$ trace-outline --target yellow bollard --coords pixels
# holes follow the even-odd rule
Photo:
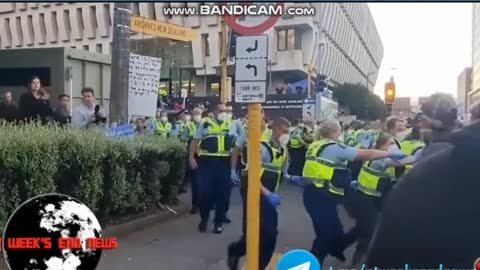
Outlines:
[[[248,107],[248,182],[247,205],[247,270],[259,270],[259,238],[260,216],[260,192],[261,188],[260,183],[261,159],[260,139],[261,137],[261,123],[262,119],[261,106],[260,104],[250,104]]]

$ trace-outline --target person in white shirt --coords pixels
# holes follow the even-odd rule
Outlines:
[[[76,127],[83,128],[88,128],[95,127],[106,122],[107,118],[106,114],[101,106],[96,102],[94,94],[94,90],[88,87],[81,90],[83,99],[82,103],[74,109],[72,116],[72,125]]]

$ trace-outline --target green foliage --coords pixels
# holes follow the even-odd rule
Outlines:
[[[144,211],[158,202],[169,202],[175,198],[177,189],[184,175],[186,160],[186,146],[177,140],[144,136],[129,140],[112,140],[101,134],[89,131],[33,125],[16,126],[0,123],[0,192],[0,227],[5,224],[10,214],[23,202],[34,196],[46,193],[57,192],[73,196],[88,205],[102,219],[112,216]]]
[[[364,86],[360,84],[351,84],[347,83],[336,86],[333,90],[333,96],[338,102],[340,106],[344,106],[349,108],[351,115],[356,115],[358,119],[371,120],[375,120],[384,118],[386,114],[386,108],[383,102],[379,97],[369,90]]]

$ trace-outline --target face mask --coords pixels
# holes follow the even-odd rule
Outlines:
[[[279,137],[279,141],[280,145],[285,147],[288,144],[289,140],[290,139],[288,134],[283,134]]]
[[[185,116],[185,121],[187,122],[191,121],[191,116],[187,115],[189,116]]]
[[[221,122],[225,121],[227,116],[225,112],[223,112],[217,115],[217,120]]]
[[[227,113],[226,116],[226,120],[231,120],[233,118],[233,114],[231,113]]]
[[[194,117],[193,115],[193,120],[196,122],[200,122],[201,120],[201,116],[199,115],[195,115]]]
[[[405,133],[407,132],[399,132],[401,133],[397,133],[396,136],[398,140],[404,140],[407,134]]]
[[[163,115],[160,119],[161,121],[166,122],[168,121],[168,117],[164,116]]]

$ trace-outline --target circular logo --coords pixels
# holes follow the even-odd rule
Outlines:
[[[304,250],[292,250],[281,257],[278,266],[277,270],[321,270],[320,264],[316,257],[310,253]]]
[[[475,262],[474,267],[472,267],[476,270],[480,270],[480,258],[478,258]]]
[[[93,248],[91,240],[100,238],[102,233],[100,224],[92,211],[83,203],[71,197],[60,194],[45,194],[31,199],[22,204],[11,216],[5,228],[2,242],[4,254],[7,264],[11,270],[29,269],[86,270],[95,269],[101,256],[101,249]]]
[[[233,30],[235,32],[242,35],[255,35],[260,34],[271,28],[281,17],[280,15],[268,16],[267,20],[257,25],[253,26],[247,26],[243,25],[238,22],[240,17],[241,16],[232,16],[227,14],[223,16],[225,21]],[[279,6],[283,8],[284,4],[283,2],[278,2],[274,4],[276,8]],[[241,6],[249,6],[255,3],[252,2],[244,2]],[[220,4],[226,6],[228,5],[227,1]]]

